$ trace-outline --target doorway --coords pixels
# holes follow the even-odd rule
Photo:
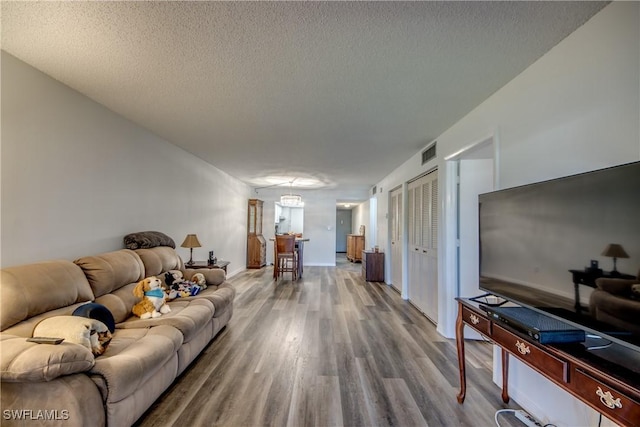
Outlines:
[[[352,211],[347,209],[337,209],[336,218],[336,253],[346,253],[347,249],[347,235],[352,233]]]
[[[478,262],[478,194],[495,190],[498,179],[497,157],[498,145],[496,136],[492,135],[472,144],[452,155],[445,158],[446,174],[446,198],[451,201],[445,205],[446,226],[444,243],[445,245],[444,282],[439,303],[441,316],[437,331],[446,337],[455,337],[455,315],[457,311],[455,297],[468,297],[477,295],[479,291]]]
[[[390,260],[391,273],[390,277],[392,286],[406,298],[406,291],[403,293],[403,263],[402,259],[403,249],[403,192],[402,186],[390,192],[390,224],[391,262]]]

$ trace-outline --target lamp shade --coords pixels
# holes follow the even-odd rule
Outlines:
[[[201,245],[196,235],[197,234],[188,234],[185,239],[181,245],[181,247],[188,248],[192,248],[201,247]]]
[[[604,250],[601,254],[603,256],[615,258],[629,258],[629,256],[624,249],[620,244],[608,244]]]

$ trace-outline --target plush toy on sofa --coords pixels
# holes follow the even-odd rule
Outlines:
[[[201,288],[199,285],[193,282],[184,280],[183,273],[179,270],[169,270],[165,275],[165,282],[168,288],[168,298],[173,299],[179,297],[195,296],[200,292]]]
[[[196,273],[191,277],[191,282],[193,282],[199,286],[203,290],[207,288],[206,279],[203,273]]]
[[[143,319],[154,318],[158,317],[171,311],[170,307],[166,303],[165,298],[165,294],[162,288],[160,279],[154,276],[150,276],[140,281],[134,288],[133,293],[136,297],[141,298],[141,301],[134,305],[132,309],[133,314]]]
[[[103,354],[112,338],[112,334],[106,325],[98,320],[79,316],[53,316],[43,320],[36,325],[33,332],[33,337],[54,337],[63,338],[68,342],[79,344],[90,350],[95,357]]]

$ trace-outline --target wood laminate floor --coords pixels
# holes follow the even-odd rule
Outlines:
[[[438,335],[433,324],[386,284],[363,282],[360,264],[351,264],[340,254],[336,267],[305,267],[304,276],[295,283],[288,279],[272,280],[272,267],[243,272],[230,279],[237,289],[233,316],[228,325],[136,424],[143,426],[495,426],[494,413],[505,406],[500,399],[500,390],[491,380],[492,346],[483,342],[467,342],[467,398],[462,406],[455,400],[459,383],[455,342]],[[503,426],[514,425],[506,417]]]

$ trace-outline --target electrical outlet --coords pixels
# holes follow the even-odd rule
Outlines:
[[[529,427],[544,427],[538,421],[529,414],[526,412],[522,410],[517,410],[514,414],[520,421]]]

